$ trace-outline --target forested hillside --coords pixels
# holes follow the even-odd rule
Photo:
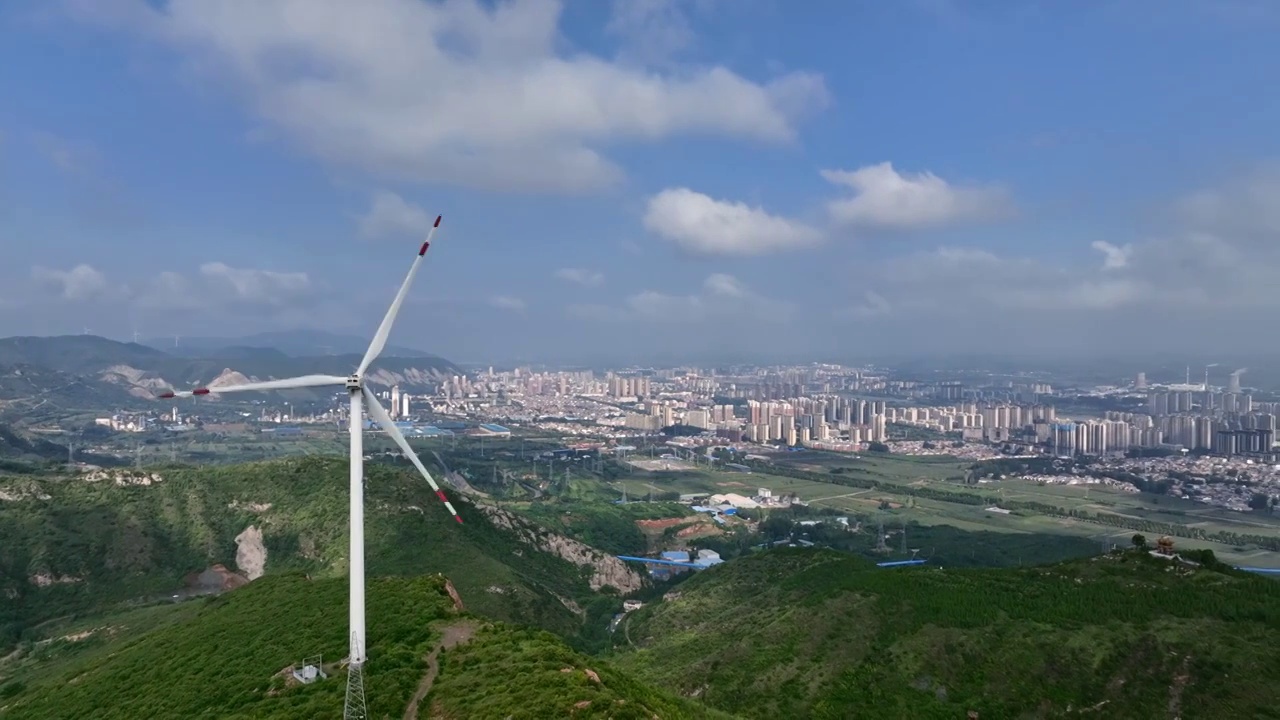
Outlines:
[[[308,457],[231,466],[107,470],[73,475],[0,476],[0,539],[0,589],[7,597],[0,609],[0,650],[43,619],[110,608],[119,603],[180,591],[186,576],[218,562],[243,574],[301,571],[320,576],[345,574],[347,551],[347,462],[339,458]],[[368,570],[371,576],[444,572],[451,578],[469,608],[499,620],[517,621],[570,634],[582,625],[577,606],[598,597],[589,586],[590,571],[529,544],[529,534],[496,527],[488,517],[455,493],[452,498],[465,523],[454,523],[424,481],[392,465],[366,465],[366,534]]]
[[[1133,551],[1038,568],[951,570],[929,566],[883,569],[861,559],[829,551],[776,550],[711,569],[685,582],[670,599],[637,611],[617,633],[618,664],[644,679],[748,717],[866,717],[957,718],[974,709],[984,718],[1054,717],[1091,708],[1100,716],[1130,719],[1182,717],[1229,718],[1279,717],[1280,688],[1267,679],[1280,664],[1280,582],[1241,573],[1176,564]]]
[[[196,607],[182,620],[115,646],[102,639],[98,652],[86,651],[50,665],[39,679],[0,685],[0,718],[81,718],[115,719],[196,717],[316,720],[341,717],[346,679],[346,583],[338,578],[310,580],[296,574],[266,578],[227,595],[192,602]],[[573,652],[548,633],[511,628],[458,610],[449,596],[443,577],[370,580],[368,595],[369,639],[365,683],[370,718],[403,717],[413,703],[415,718],[559,717],[674,720],[704,716],[696,706],[630,680],[606,665]],[[305,686],[291,680],[288,669],[318,655],[329,678]],[[62,645],[94,642],[94,635],[126,631],[116,625],[61,640]],[[430,683],[428,656],[434,649],[441,670]]]

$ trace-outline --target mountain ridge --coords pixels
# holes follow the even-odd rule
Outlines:
[[[824,550],[775,549],[727,563],[696,574],[664,598],[630,615],[615,637],[615,664],[645,681],[746,717],[845,718],[854,707],[862,718],[955,718],[974,710],[982,717],[1053,717],[1087,711],[1135,720],[1175,717],[1267,717],[1280,702],[1280,689],[1263,684],[1268,667],[1280,666],[1280,583],[1223,567],[1202,551],[1173,562],[1136,549],[1035,568],[957,569],[924,566],[886,569],[862,558]]]
[[[299,571],[322,577],[345,573],[347,541],[347,461],[341,457],[311,456],[216,467],[158,466],[32,476],[0,476],[0,537],[11,538],[0,558],[0,646],[18,640],[26,628],[60,614],[82,613],[139,598],[177,592],[187,575],[220,564],[247,574]],[[640,577],[617,560],[522,520],[517,527],[490,522],[487,512],[455,492],[449,495],[465,522],[456,525],[428,486],[404,466],[365,464],[367,557],[370,575],[448,574],[466,604],[497,620],[517,621],[571,635],[579,631],[586,613],[582,607],[598,597],[603,583],[590,584],[597,575],[617,584],[614,595],[640,587]]]
[[[274,350],[292,357],[363,354],[368,345],[370,338],[311,329],[301,330],[264,332],[240,337],[198,337],[150,338],[139,341],[144,345],[176,357],[225,357],[228,349],[237,348]],[[439,358],[435,354],[404,346],[391,344],[385,348],[384,355],[397,357],[420,358]]]
[[[180,717],[260,718],[309,720],[341,717],[345,684],[346,584],[342,578],[311,578],[294,573],[266,578],[228,594],[153,610],[184,616],[151,631],[132,631],[121,620],[71,631],[56,639],[61,651],[75,653],[75,643],[104,642],[104,649],[50,664],[50,671],[23,681],[0,682],[0,718],[94,717],[99,718]],[[369,622],[368,660],[364,678],[369,717],[556,717],[677,720],[710,717],[694,704],[635,681],[600,660],[573,651],[553,635],[486,619],[457,606],[442,575],[408,578],[372,578],[368,586]],[[318,658],[328,677],[309,684],[297,683],[290,673],[306,658]],[[113,644],[112,630],[127,635]]]
[[[294,356],[273,348],[231,346],[226,357],[178,357],[145,345],[120,342],[92,335],[67,335],[49,337],[27,336],[0,338],[0,378],[11,378],[6,382],[0,379],[0,402],[31,398],[67,387],[77,386],[77,391],[60,398],[60,404],[80,409],[91,406],[111,405],[128,408],[169,388],[183,389],[207,384],[231,371],[250,379],[263,380],[309,374],[348,374],[359,363],[360,353],[314,356]],[[406,358],[387,352],[366,376],[370,383],[381,386],[401,385],[409,389],[430,387],[444,378],[464,372],[447,360],[423,353]],[[291,391],[295,397],[320,397],[312,390]]]

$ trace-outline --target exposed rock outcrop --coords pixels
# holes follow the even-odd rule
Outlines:
[[[495,526],[511,530],[525,542],[545,552],[551,553],[578,566],[590,568],[591,574],[589,585],[594,591],[610,585],[625,594],[640,589],[643,578],[620,560],[580,542],[549,531],[530,521],[494,507],[481,505],[481,509]]]
[[[432,367],[407,367],[397,371],[393,371],[385,369],[378,369],[365,375],[366,382],[387,387],[397,385],[406,386],[433,385],[441,379],[448,377],[447,373]]]
[[[83,475],[82,479],[86,482],[112,481],[116,486],[148,486],[163,482],[165,478],[158,473],[128,469],[122,470],[107,470],[96,468]]]
[[[136,397],[151,398],[156,394],[163,391],[169,387],[165,380],[148,371],[143,370],[127,365],[113,365],[99,372],[99,379],[104,382],[126,387],[130,393]]]
[[[57,584],[71,584],[83,582],[83,578],[69,575],[57,575],[50,573],[37,573],[30,576],[29,581],[38,587],[48,587]]]
[[[454,610],[460,612],[465,610],[462,599],[450,580],[446,578],[445,583],[445,589],[453,603]]]
[[[256,580],[264,574],[267,557],[267,551],[264,544],[262,531],[254,525],[250,525],[234,539],[237,545],[236,560],[236,565],[248,580]]]

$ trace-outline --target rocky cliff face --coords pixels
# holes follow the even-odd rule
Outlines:
[[[625,594],[640,589],[643,578],[620,560],[582,543],[549,531],[528,520],[491,506],[478,506],[495,526],[511,530],[525,542],[545,552],[551,553],[578,566],[591,568],[590,588],[597,591],[606,586],[611,586]]]
[[[366,374],[366,381],[371,384],[390,387],[396,385],[408,388],[426,385],[432,385],[451,376],[449,373],[437,367],[423,366],[425,367],[403,367],[396,370],[385,369],[376,369]]]

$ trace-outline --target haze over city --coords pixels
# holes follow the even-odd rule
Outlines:
[[[1275,337],[1280,267],[1279,2],[1236,0],[27,0],[0,7],[0,720],[182,718],[611,718],[615,720],[1094,717],[1146,720],[1274,717],[1280,692],[1280,348]]]
[[[367,335],[385,307],[408,258],[437,213],[446,220],[395,340],[462,361],[593,358],[842,356],[876,351],[1130,354],[1226,347],[1242,352],[1275,350],[1261,332],[1280,304],[1271,282],[1280,268],[1277,100],[1263,89],[1276,68],[1280,9],[1265,2],[899,3],[664,2],[368,3],[119,2],[6,3],[0,10],[0,78],[8,99],[0,113],[0,323],[6,334],[219,335],[308,327]]]

